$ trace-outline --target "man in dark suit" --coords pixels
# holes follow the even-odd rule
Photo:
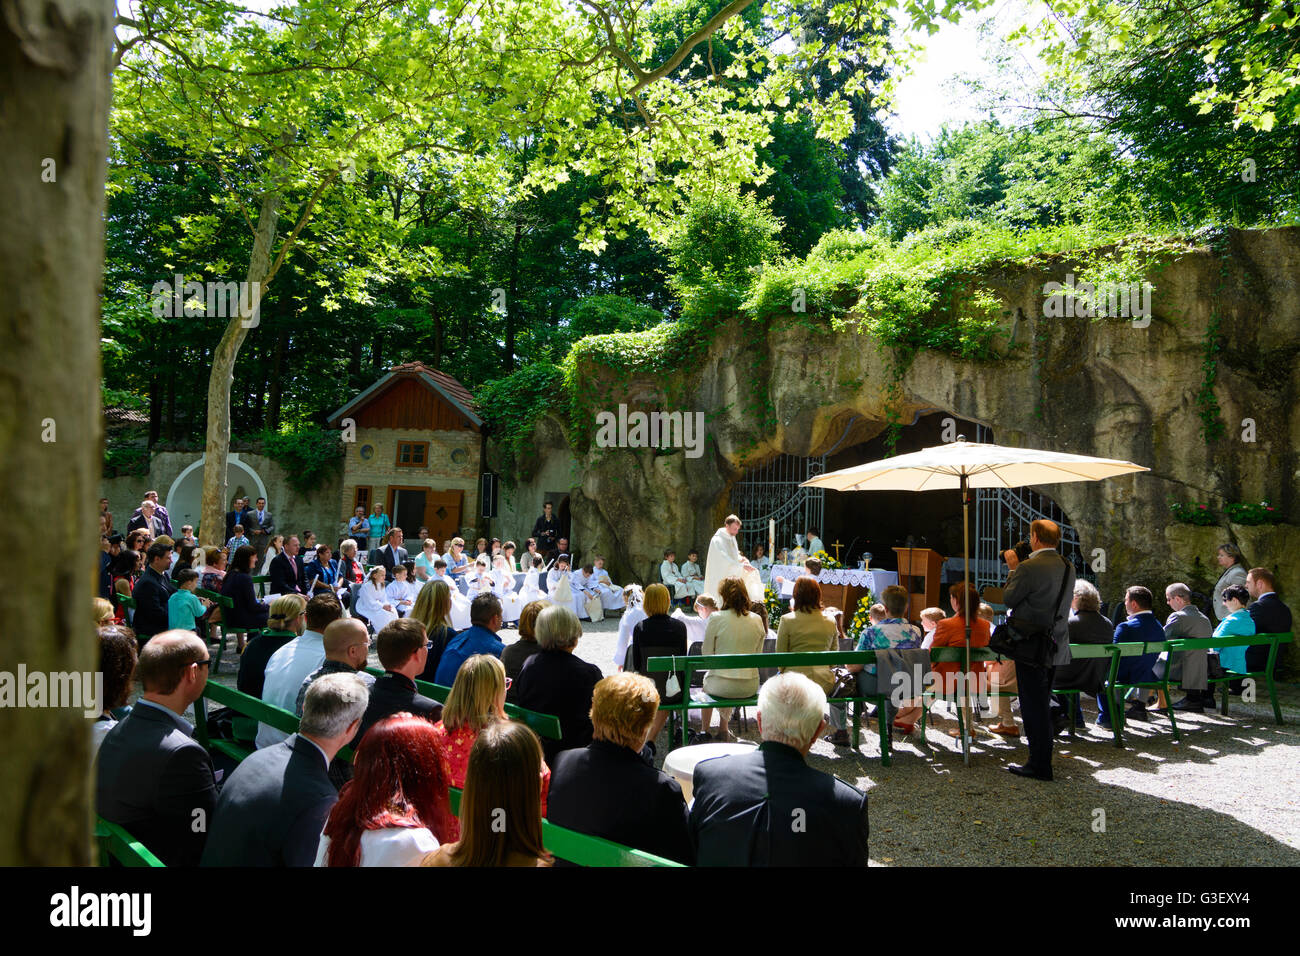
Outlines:
[[[283,552],[271,560],[269,569],[270,594],[306,594],[306,588],[300,567],[295,559],[300,547],[298,536],[292,536],[285,541]]]
[[[144,691],[127,717],[108,732],[97,757],[96,805],[98,814],[126,829],[168,866],[193,866],[199,863],[217,797],[212,762],[207,752],[193,737],[193,728],[181,715],[203,693],[211,661],[205,645],[193,632],[175,630],[155,635],[141,650],[135,673]]]
[[[271,747],[258,750],[240,763],[222,789],[201,864],[205,866],[311,866],[316,858],[320,835],[338,793],[328,774],[329,761],[355,736],[369,697],[364,683],[353,674],[330,674],[317,679],[306,692],[299,732]]]
[[[1124,606],[1128,618],[1117,623],[1114,630],[1113,643],[1158,643],[1166,640],[1165,630],[1152,611],[1153,597],[1148,588],[1133,585],[1125,591]],[[1120,683],[1147,682],[1155,679],[1154,668],[1160,653],[1155,651],[1141,656],[1121,658],[1115,679]],[[1111,727],[1107,694],[1103,692],[1097,696],[1099,712],[1098,726],[1104,728]],[[1139,699],[1133,701],[1126,713],[1128,719],[1146,720],[1145,702]]]
[[[137,605],[132,625],[140,638],[146,640],[153,635],[166,631],[168,627],[168,599],[176,589],[168,576],[172,548],[166,544],[155,542],[146,550],[146,567],[131,593]]]
[[[394,580],[393,571],[394,567],[405,563],[408,559],[407,550],[402,546],[404,535],[401,528],[393,527],[389,534],[388,543],[376,551],[371,552],[368,558],[368,563],[381,565],[385,567],[386,573],[386,580],[390,581]]]
[[[411,618],[401,618],[386,625],[376,637],[376,651],[385,673],[377,679],[371,689],[369,703],[354,742],[358,744],[371,725],[393,714],[404,711],[427,718],[432,723],[441,719],[443,709],[441,704],[416,692],[415,680],[423,671],[427,661],[428,651],[426,632],[422,624]]]
[[[758,727],[764,742],[753,752],[702,761],[695,766],[693,777],[694,804],[689,818],[699,866],[866,866],[868,861],[868,806],[866,794],[841,780],[808,766],[805,757],[825,726],[825,693],[804,674],[788,672],[769,679],[759,692]]]
[[[148,490],[144,496],[144,501],[153,503],[154,520],[159,524],[159,530],[154,534],[164,534],[170,537],[173,533],[167,509],[158,502],[158,494],[156,490]],[[134,511],[128,522],[128,531],[140,527],[145,527],[147,523],[139,521],[143,516],[143,505]]]
[[[1255,625],[1255,633],[1260,634],[1288,633],[1292,630],[1292,610],[1276,595],[1276,581],[1273,572],[1267,568],[1259,567],[1250,570],[1247,575],[1246,586],[1253,600],[1247,609]],[[1263,671],[1267,664],[1269,644],[1248,646],[1246,654],[1247,667],[1251,672]]]
[[[535,522],[530,536],[537,540],[538,551],[544,555],[549,555],[555,552],[559,530],[558,523],[553,513],[553,503],[546,500],[543,507],[543,513]]]
[[[123,538],[121,534],[115,532],[107,537],[108,549],[101,552],[100,563],[100,579],[99,596],[105,599],[111,599],[111,575],[110,568],[115,558],[121,553]]]
[[[231,511],[226,512],[225,517],[226,532],[224,541],[232,537],[234,533],[233,529],[236,524],[243,524],[248,527],[245,523],[244,516],[247,509],[247,498],[235,497],[232,501]]]
[[[689,865],[694,855],[689,829],[689,815],[679,783],[643,759],[643,750],[658,708],[659,697],[653,681],[643,675],[627,672],[603,678],[593,690],[591,709],[593,740],[587,747],[560,752],[553,765],[548,800],[548,818],[552,823]]]
[[[1052,631],[1056,655],[1044,668],[1017,659],[1016,673],[1024,731],[1028,740],[1029,758],[1025,765],[1008,765],[1007,770],[1018,775],[1043,780],[1052,780],[1052,748],[1055,729],[1051,709],[1051,692],[1055,666],[1070,663],[1068,624],[1075,570],[1056,550],[1060,537],[1059,527],[1053,522],[1041,518],[1031,523],[1029,557],[1021,561],[1014,551],[1005,552],[1004,558],[1011,569],[1005,586],[1003,599],[1009,614],[1022,624]]]

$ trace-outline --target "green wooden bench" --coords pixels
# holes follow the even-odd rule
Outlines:
[[[129,626],[132,626],[134,613],[137,607],[137,603],[133,597],[129,595],[125,595],[115,591],[114,598],[118,605],[125,609],[124,619]]]
[[[623,866],[678,867],[682,864],[596,837],[563,828],[542,820],[543,845],[555,856],[579,865],[596,867]],[[290,734],[297,732],[299,719],[296,715],[240,692],[209,681],[202,696],[195,704],[196,736],[206,748],[219,750],[239,762],[254,750],[230,741],[211,740],[207,732],[205,699],[210,699]],[[459,813],[461,789],[448,788],[452,814]],[[345,747],[338,755],[350,763],[354,755],[351,747]],[[439,686],[420,682],[423,687],[434,688]],[[558,735],[558,720],[553,726]]]
[[[750,654],[651,657],[645,663],[649,672],[676,671],[684,673],[680,683],[685,690],[682,703],[660,706],[661,710],[682,712],[681,743],[687,745],[689,729],[685,714],[691,710],[752,706],[757,703],[757,695],[742,699],[714,699],[695,701],[690,698],[689,690],[692,673],[697,670],[753,668],[764,669],[801,666],[828,666],[834,664],[871,664],[875,662],[876,651],[778,652]],[[835,702],[851,706],[852,728],[852,744],[855,750],[860,745],[861,707],[863,703],[876,703],[882,765],[889,766],[891,762],[890,740],[891,729],[885,705],[888,694],[882,692],[874,695],[829,698]]]
[[[504,709],[507,716],[530,727],[539,736],[555,740],[561,740],[561,732],[558,717],[529,710],[507,702]],[[451,688],[424,681],[416,680],[417,692],[441,703],[445,703]],[[367,667],[367,672],[377,677],[385,673],[381,668]]]
[[[1155,678],[1147,681],[1121,682],[1118,678],[1119,661],[1125,657],[1144,656],[1171,650],[1170,641],[1153,642],[1124,642],[1108,646],[1118,648],[1106,686],[1111,704],[1111,722],[1117,746],[1123,747],[1122,733],[1126,718],[1122,700],[1130,688],[1155,689],[1163,692],[1167,706],[1172,705],[1169,689],[1169,677],[1172,666],[1165,666],[1163,679]],[[1169,706],[1165,714],[1170,721],[1174,740],[1178,741],[1180,737],[1173,708]]]
[[[1229,673],[1225,676],[1210,679],[1211,684],[1248,679],[1257,680],[1263,678],[1266,684],[1276,723],[1284,723],[1273,676],[1274,668],[1281,644],[1293,643],[1293,632],[1278,633],[1198,639],[1179,638],[1168,642],[1171,647],[1179,650],[1202,649],[1269,644],[1269,651],[1264,670],[1244,673]],[[1228,713],[1228,694],[1226,690],[1222,695],[1219,711],[1225,717]]]
[[[164,863],[122,827],[97,815],[94,832],[99,854],[99,865],[103,867],[110,865],[110,860],[116,860],[125,867],[165,867]]]
[[[1121,654],[1113,644],[1070,644],[1072,661],[1103,658],[1108,660],[1108,675],[1103,680],[1103,687],[1109,686],[1115,679],[1118,669]],[[1080,698],[1082,691],[1076,688],[1053,688],[1050,693],[1070,696],[1071,706],[1067,731],[1070,737],[1076,737],[1076,724],[1081,708]],[[1112,720],[1112,734],[1117,742],[1117,746],[1121,746],[1114,723]]]
[[[933,689],[925,690],[918,696],[923,700],[921,722],[923,739],[930,709],[923,704],[926,697],[951,701],[956,709],[959,736],[964,757],[968,755],[972,736],[966,730],[963,711],[958,698],[964,696],[964,681],[954,681],[950,687],[945,681],[938,691]],[[937,663],[950,663],[964,665],[967,660],[967,649],[963,646],[945,646],[930,649],[931,666]],[[975,664],[1004,660],[1001,656],[987,648],[969,648],[969,662]],[[1018,690],[1000,690],[993,696],[1004,697],[1018,697]]]
[[[243,635],[246,641],[261,634],[263,629],[231,626],[226,623],[227,616],[233,608],[233,598],[207,589],[197,588],[195,594],[208,599],[222,609],[222,621],[216,625],[219,629],[219,634],[216,640],[218,646],[212,667],[213,675],[218,672],[225,647],[227,635]],[[211,644],[210,624],[208,624],[209,632],[205,637]]]

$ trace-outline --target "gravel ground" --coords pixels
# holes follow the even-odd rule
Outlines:
[[[894,737],[892,766],[882,768],[875,722],[864,722],[860,749],[853,751],[818,741],[809,762],[870,794],[871,858],[873,865],[1158,865],[1197,866],[1300,865],[1300,686],[1280,686],[1286,725],[1275,725],[1267,698],[1248,705],[1233,697],[1230,714],[1179,715],[1182,743],[1174,743],[1165,718],[1126,723],[1126,749],[1115,749],[1111,735],[1094,727],[1095,707],[1085,704],[1088,732],[1072,741],[1063,734],[1055,747],[1053,783],[1013,778],[1003,767],[1027,759],[1026,743],[978,733],[966,767],[958,743],[945,732],[956,723],[941,717],[930,724],[923,742],[919,730],[909,738]],[[587,623],[576,653],[613,674],[618,617]],[[752,711],[747,729],[733,721],[732,728],[741,739],[758,740]],[[233,687],[235,660],[229,652],[218,679]],[[660,755],[667,753],[667,729],[657,742]],[[508,628],[499,635],[509,645],[518,635]]]

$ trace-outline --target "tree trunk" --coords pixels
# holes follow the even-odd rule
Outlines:
[[[21,493],[25,513],[43,515],[52,533],[42,537],[42,567],[57,568],[58,574],[32,573],[27,548],[0,549],[0,624],[0,669],[13,673],[21,661],[30,673],[84,673],[97,671],[98,643],[87,625],[91,597],[97,592],[98,550],[94,515],[103,454],[99,348],[100,293],[104,256],[105,175],[114,5],[110,0],[63,0],[55,7],[39,0],[0,0],[0,165],[0,203],[7,225],[0,233],[0,330],[5,346],[0,362],[0,483]],[[91,860],[90,724],[80,708],[33,707],[0,707],[0,736],[5,752],[0,797],[0,866],[86,866]]]
[[[164,425],[164,434],[167,442],[173,442],[175,438],[176,396],[176,373],[174,365],[168,372],[166,402],[166,415]],[[183,358],[184,349],[178,357]]]
[[[443,358],[444,342],[444,329],[443,320],[438,307],[435,303],[431,308],[431,314],[434,336],[432,362],[432,368],[440,371]]]
[[[281,378],[284,360],[289,344],[289,329],[283,328],[278,336],[273,356],[271,376],[269,386],[270,395],[265,420],[265,429],[274,432],[278,431],[280,426],[282,393],[281,388]]]
[[[160,440],[164,400],[162,384],[162,376],[158,370],[159,366],[155,356],[149,380],[149,419],[147,444],[151,448]]]
[[[510,280],[507,304],[503,356],[504,371],[507,375],[514,371],[515,337],[518,320],[518,288],[519,254],[522,230],[522,222],[517,218],[514,227],[511,255]]]
[[[199,538],[205,543],[219,545],[224,532],[224,515],[226,504],[226,477],[230,437],[230,398],[235,362],[243,342],[260,312],[260,302],[247,309],[245,297],[240,296],[239,314],[232,318],[214,352],[208,390],[207,411],[208,415]],[[271,264],[271,247],[278,225],[282,200],[278,190],[263,195],[246,280],[251,285],[256,282],[263,298],[267,292],[263,285]],[[257,302],[257,296],[250,296],[248,302]]]

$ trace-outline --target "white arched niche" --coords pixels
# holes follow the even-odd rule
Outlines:
[[[165,503],[174,532],[179,535],[181,525],[190,524],[196,526],[196,535],[207,541],[216,541],[200,534],[199,524],[201,509],[203,470],[207,455],[203,455],[183,470],[172,484],[166,497]],[[254,504],[258,497],[267,497],[266,487],[257,472],[248,464],[242,461],[237,453],[228,455],[226,479],[226,494],[222,506],[223,514],[229,507],[229,502],[237,495],[250,497],[250,504]],[[224,527],[218,536],[224,544]]]

